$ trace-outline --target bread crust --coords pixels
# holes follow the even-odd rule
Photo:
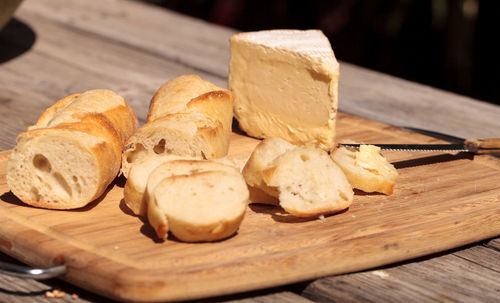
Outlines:
[[[162,85],[151,100],[147,122],[126,142],[126,147],[122,157],[122,173],[127,177],[133,163],[148,154],[159,153],[153,149],[160,144],[167,144],[168,148],[163,149],[160,153],[169,153],[207,159],[219,158],[227,155],[232,122],[233,96],[229,91],[216,86],[194,75],[185,75],[168,81]],[[197,127],[182,126],[181,124],[189,121]]]
[[[389,195],[393,194],[395,183],[398,177],[398,174],[395,168],[382,156],[377,155],[377,160],[382,165],[387,168],[383,173],[374,170],[370,170],[356,164],[356,154],[360,151],[351,150],[345,147],[341,147],[333,150],[330,155],[333,161],[335,161],[344,172],[347,178],[353,187],[368,193],[373,192],[377,192]]]
[[[137,128],[137,119],[123,98],[108,90],[93,90],[83,93],[73,94],[58,101],[42,113],[37,123],[18,135],[15,147],[9,158],[7,166],[7,182],[13,193],[25,203],[38,207],[57,209],[69,209],[82,207],[99,197],[119,172],[124,139]],[[109,100],[110,97],[115,100],[107,104],[101,104],[96,107],[91,106],[94,101]],[[82,100],[82,96],[88,99]]]
[[[212,91],[225,90],[207,81],[203,81],[198,75],[183,75],[170,80],[161,85],[151,100],[148,113],[147,122],[150,122],[171,113],[182,112],[191,100],[199,96]]]
[[[254,199],[259,199],[260,203],[271,204],[275,204],[274,199],[263,196],[263,193],[275,198],[278,198],[279,192],[275,187],[271,187],[267,185],[264,179],[268,166],[273,160],[286,151],[297,147],[280,138],[275,137],[271,137],[263,140],[256,146],[244,167],[242,173],[247,183],[250,187],[257,188],[262,192],[251,191]]]

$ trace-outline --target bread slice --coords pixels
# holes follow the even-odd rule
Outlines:
[[[256,146],[244,167],[242,173],[247,183],[252,189],[252,202],[258,202],[268,204],[275,204],[274,199],[269,199],[258,191],[261,190],[271,196],[278,197],[278,193],[277,188],[267,186],[263,179],[262,173],[275,158],[287,151],[296,148],[296,146],[278,137],[271,137],[263,140]]]
[[[167,154],[157,155],[149,155],[137,162],[132,166],[126,183],[124,189],[124,200],[126,204],[132,211],[135,215],[143,216],[147,216],[147,197],[146,193],[148,181],[151,178],[155,184],[162,180],[163,178],[171,176],[175,174],[184,174],[190,171],[199,171],[212,169],[227,170],[239,173],[226,158],[216,159],[212,161],[199,160],[195,162],[193,158],[184,157],[171,154]],[[157,170],[158,166],[163,168]],[[185,160],[183,161],[175,161],[177,160]]]
[[[187,75],[167,81],[157,92],[151,101],[147,123],[142,127],[127,141],[125,150],[122,157],[122,172],[127,178],[132,164],[148,154],[158,154],[167,153],[203,159],[221,158],[227,155],[232,122],[233,96],[229,91],[202,80],[199,76]]]
[[[165,239],[168,230],[179,240],[189,242],[214,241],[227,238],[236,232],[243,218],[248,202],[248,191],[243,176],[224,171],[206,171],[181,175],[177,175],[163,179],[153,190],[153,199],[148,204],[148,220],[155,230],[159,238]]]
[[[183,157],[171,154],[164,154],[160,155],[154,154],[150,154],[136,162],[131,168],[129,173],[129,177],[124,187],[124,199],[125,203],[134,214],[141,216],[146,216],[147,205],[144,193],[145,193],[147,184],[148,177],[155,168],[164,163],[169,161],[181,159],[186,159]]]
[[[124,141],[137,125],[137,119],[123,99],[111,91],[103,90],[95,90],[72,95],[57,102],[43,113],[36,124],[18,135],[16,146],[10,155],[7,165],[7,182],[12,192],[24,202],[33,206],[54,209],[69,209],[83,207],[100,196],[114,179],[120,169],[121,155]]]
[[[263,179],[267,185],[277,188],[279,195],[280,206],[291,214],[300,217],[311,217],[329,214],[341,211],[349,207],[353,199],[353,192],[350,184],[341,169],[332,161],[327,153],[321,149],[309,147],[298,147],[284,153],[276,158],[263,172]]]
[[[398,177],[398,173],[395,169],[380,152],[380,148],[372,145],[361,145],[359,150],[342,146],[332,151],[331,157],[344,172],[352,186],[357,189],[367,192],[379,192],[388,195],[392,194],[395,183]]]
[[[240,177],[241,174],[235,167],[218,162],[207,160],[172,160],[161,164],[152,170],[148,177],[146,188],[144,192],[145,201],[148,203],[154,199],[153,192],[156,187],[163,179],[177,175],[188,175],[200,172],[209,171],[223,171]]]

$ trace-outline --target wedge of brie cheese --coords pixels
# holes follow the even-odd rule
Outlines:
[[[310,144],[329,151],[334,145],[338,92],[339,66],[328,39],[318,30],[274,30],[254,32],[240,33],[231,37],[230,42],[231,57],[230,62],[229,86],[235,97],[235,114],[241,129],[251,136],[260,138],[271,137],[280,137],[294,144]]]

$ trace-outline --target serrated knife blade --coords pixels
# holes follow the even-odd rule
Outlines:
[[[462,143],[438,144],[378,144],[368,143],[377,146],[383,150],[406,151],[426,151],[431,152],[431,151],[454,152],[468,152],[472,153],[485,152],[500,152],[500,138],[473,138],[469,139],[465,139]],[[354,148],[359,148],[359,146],[364,144],[340,143],[339,146],[344,146]]]

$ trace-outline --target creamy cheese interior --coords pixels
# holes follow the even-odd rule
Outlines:
[[[339,67],[327,39],[318,31],[270,31],[266,32],[247,33],[236,35],[231,40],[231,55],[229,85],[235,97],[235,115],[242,129],[252,136],[263,138],[273,136],[277,136],[297,144],[311,143],[325,149],[331,148],[334,144],[337,101],[337,88]]]

